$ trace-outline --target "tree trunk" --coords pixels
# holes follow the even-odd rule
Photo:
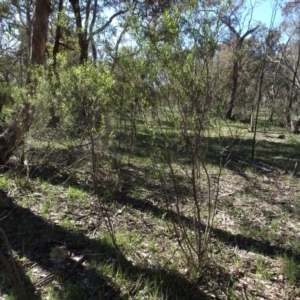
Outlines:
[[[80,51],[80,56],[79,60],[80,64],[84,64],[87,61],[88,57],[88,50],[89,42],[87,38],[87,29],[82,27],[82,19],[80,5],[79,0],[69,0],[70,4],[71,3],[76,20],[76,29],[78,33],[77,36],[78,36],[78,40]],[[90,6],[90,2],[89,0],[87,4],[86,15],[86,23],[88,19],[90,11],[89,4]]]
[[[231,80],[232,78],[232,87],[230,100],[229,102],[227,111],[225,115],[225,118],[230,119],[232,118],[232,113],[236,99],[237,89],[238,89],[239,69],[239,64],[241,60],[239,56],[243,43],[246,37],[255,31],[258,27],[258,25],[254,28],[248,30],[245,34],[241,36],[240,32],[236,31],[236,30],[233,26],[233,25],[227,18],[221,17],[221,21],[228,27],[231,32],[235,37],[236,41],[236,46],[233,59],[233,70]]]
[[[31,62],[36,64],[43,65],[46,59],[46,44],[47,40],[48,26],[49,16],[51,11],[50,4],[50,0],[37,0],[34,13],[33,24],[31,54]]]
[[[292,85],[288,94],[287,112],[286,119],[287,125],[288,127],[291,123],[291,110],[292,106],[295,96],[295,92],[296,82],[298,74],[298,70],[300,63],[300,43],[298,47],[297,59],[296,64],[293,69],[293,74]]]
[[[298,120],[291,120],[290,124],[291,132],[295,134],[295,133],[299,133],[299,128],[298,130],[299,122]]]
[[[228,109],[225,116],[226,119],[231,119],[232,117],[232,113],[234,105],[236,98],[238,83],[238,79],[239,75],[238,71],[239,65],[236,57],[234,57],[233,69],[232,78],[232,86],[231,95],[229,103]]]
[[[261,63],[261,68],[258,88],[258,98],[256,107],[255,116],[255,120],[254,118],[254,114],[253,117],[254,121],[252,127],[253,125],[253,130],[254,134],[253,135],[252,145],[251,158],[253,162],[254,160],[255,150],[256,140],[257,128],[260,105],[262,97],[262,93],[263,83],[265,71],[265,57],[263,57],[263,61]]]
[[[253,132],[254,132],[255,125],[254,110],[251,111],[250,122],[250,131]]]
[[[274,113],[273,109],[272,109],[268,118],[267,123],[269,123],[270,124],[274,122],[273,117]]]
[[[60,41],[62,34],[62,28],[60,24],[61,14],[61,13],[63,9],[63,0],[59,0],[58,11],[57,25],[56,26],[55,40],[53,48],[53,57],[54,61],[53,63],[54,69],[56,66],[56,59],[58,52],[59,54],[59,49]]]

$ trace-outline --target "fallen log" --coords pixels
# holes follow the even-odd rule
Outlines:
[[[265,136],[269,138],[272,138],[285,139],[285,135],[283,134],[268,133],[267,132]]]

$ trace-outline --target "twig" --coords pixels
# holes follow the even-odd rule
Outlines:
[[[242,291],[244,300],[249,300],[249,299],[246,292],[246,286],[244,283],[243,286]]]
[[[93,289],[93,290],[89,299],[95,299],[93,297],[95,293],[101,286],[101,285],[98,286]]]
[[[68,271],[68,275],[69,274],[80,264],[81,264],[81,262],[85,259],[85,255],[84,255],[77,261],[76,262],[72,268]]]
[[[2,228],[0,228],[0,232],[4,238],[4,242],[7,248],[8,253],[12,259],[11,260],[12,268],[9,264],[7,260],[3,254],[0,249],[0,258],[3,262],[9,274],[12,286],[13,286],[14,292],[18,295],[18,299],[24,299],[24,300],[28,299],[27,295],[24,288],[19,272],[17,268],[11,248],[7,236],[5,232]]]
[[[14,207],[8,214],[0,219],[0,222],[6,218],[15,210],[16,210],[16,207]]]
[[[49,274],[34,284],[33,286],[36,287],[42,284],[48,283],[54,276],[53,274]]]
[[[293,176],[296,176],[298,171],[298,162],[296,162],[294,167]]]
[[[178,248],[176,248],[173,252],[172,256],[163,264],[163,268],[165,268],[170,261],[174,258],[176,253],[178,250]]]

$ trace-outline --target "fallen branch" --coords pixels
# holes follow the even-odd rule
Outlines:
[[[293,176],[296,176],[298,172],[298,162],[296,162],[294,168],[293,172]]]
[[[249,166],[269,173],[272,172],[277,172],[281,174],[285,173],[286,172],[276,167],[271,166],[263,163],[261,162],[255,162],[249,159],[247,159],[241,156],[240,156],[226,151],[222,153],[226,158],[227,163],[226,164],[231,161],[232,161]]]
[[[285,135],[283,134],[277,134],[273,133],[275,134],[270,133],[266,133],[266,135],[265,136],[269,138],[272,138],[285,139]]]

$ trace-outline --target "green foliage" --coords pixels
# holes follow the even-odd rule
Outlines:
[[[76,130],[86,128],[97,131],[101,125],[101,116],[108,114],[112,105],[111,100],[112,89],[114,82],[108,68],[105,64],[101,64],[97,65],[89,63],[77,66],[68,66],[67,60],[62,56],[57,56],[57,61],[56,72],[52,74],[45,70],[37,69],[32,73],[33,80],[37,83],[36,87],[36,91],[33,98],[36,109],[36,124],[45,128],[49,121],[51,108],[55,115],[60,117],[60,130],[64,129],[67,132],[76,132]],[[53,64],[50,60],[49,67]]]
[[[86,192],[79,188],[70,186],[68,189],[67,196],[70,200],[78,200],[82,202],[86,202],[87,194]]]
[[[298,284],[299,284],[300,277],[299,262],[295,259],[292,257],[288,257],[286,254],[283,259],[283,266],[282,271],[284,276],[288,281],[291,285]]]
[[[8,188],[8,183],[6,179],[6,177],[2,176],[0,178],[0,188],[5,190],[6,189]]]
[[[269,272],[267,268],[267,264],[265,260],[261,257],[258,257],[256,261],[256,273],[260,276],[261,276],[265,279],[271,279],[273,274]]]
[[[24,153],[29,162],[30,171],[25,178],[23,168],[12,184],[6,177],[0,177],[0,189],[21,190],[15,205],[20,207],[2,215],[0,219],[11,217],[14,252],[19,252],[21,245],[28,262],[23,262],[24,270],[30,264],[58,274],[49,285],[42,281],[44,297],[51,299],[73,299],[114,297],[113,287],[120,298],[149,299],[170,299],[201,298],[200,289],[216,298],[240,299],[242,293],[235,285],[242,275],[250,284],[251,278],[271,280],[276,271],[265,256],[284,251],[290,246],[294,252],[299,251],[299,242],[291,241],[280,233],[288,217],[281,217],[285,209],[295,220],[300,207],[289,200],[287,205],[274,204],[280,182],[273,185],[274,191],[266,196],[265,191],[275,178],[263,177],[259,168],[253,168],[246,158],[249,153],[252,135],[245,124],[223,120],[220,116],[226,109],[231,90],[231,61],[240,57],[240,79],[237,94],[240,98],[235,109],[244,117],[256,104],[256,75],[261,63],[262,48],[257,38],[245,40],[245,47],[234,53],[232,37],[222,30],[220,15],[230,13],[234,1],[191,1],[172,6],[157,0],[155,5],[147,6],[142,0],[130,7],[125,4],[129,11],[107,25],[110,31],[95,37],[92,22],[105,23],[100,15],[86,20],[84,26],[74,29],[77,19],[66,9],[53,16],[52,33],[61,25],[60,52],[55,58],[48,58],[45,66],[29,68],[29,50],[25,54],[26,41],[21,40],[14,58],[5,49],[1,54],[0,103],[3,107],[1,117],[13,122],[26,101],[35,107],[34,121],[24,147]],[[288,136],[287,141],[275,143],[262,140],[257,147],[257,156],[275,164],[279,161],[284,165],[293,163],[298,154],[299,138]],[[49,241],[63,243],[72,248],[66,266],[50,265],[51,250],[47,249]],[[282,274],[292,284],[299,284],[298,260],[287,255],[283,260]],[[86,33],[89,44],[102,57],[77,65],[81,45],[78,41]],[[16,26],[1,26],[7,46],[16,35]],[[275,129],[263,123],[271,109],[266,108],[258,115],[262,130]],[[293,177],[286,179],[283,196],[287,198]],[[65,268],[70,268],[71,283],[68,276],[58,276]],[[134,39],[132,46],[122,40],[125,36]],[[48,50],[53,47],[53,35],[49,35]],[[276,99],[269,107],[281,106],[282,102]],[[221,169],[223,162],[228,167],[221,179]],[[230,45],[220,43],[220,33],[226,40]],[[15,231],[25,232],[18,241]],[[24,37],[26,28],[18,31],[20,37]],[[124,29],[124,34],[117,38],[118,29]],[[0,4],[0,15],[8,8]],[[88,11],[81,0],[81,12]],[[265,87],[266,92],[270,90],[271,79]],[[293,226],[293,235],[298,234],[297,226]],[[25,75],[28,70],[30,75],[27,85]],[[222,149],[223,158],[222,165],[219,160]],[[250,299],[250,290],[243,295]],[[31,271],[40,276],[34,266]],[[195,290],[189,291],[191,281]],[[276,245],[281,238],[285,243]],[[226,265],[223,271],[218,265]],[[36,222],[38,230],[33,231]]]

